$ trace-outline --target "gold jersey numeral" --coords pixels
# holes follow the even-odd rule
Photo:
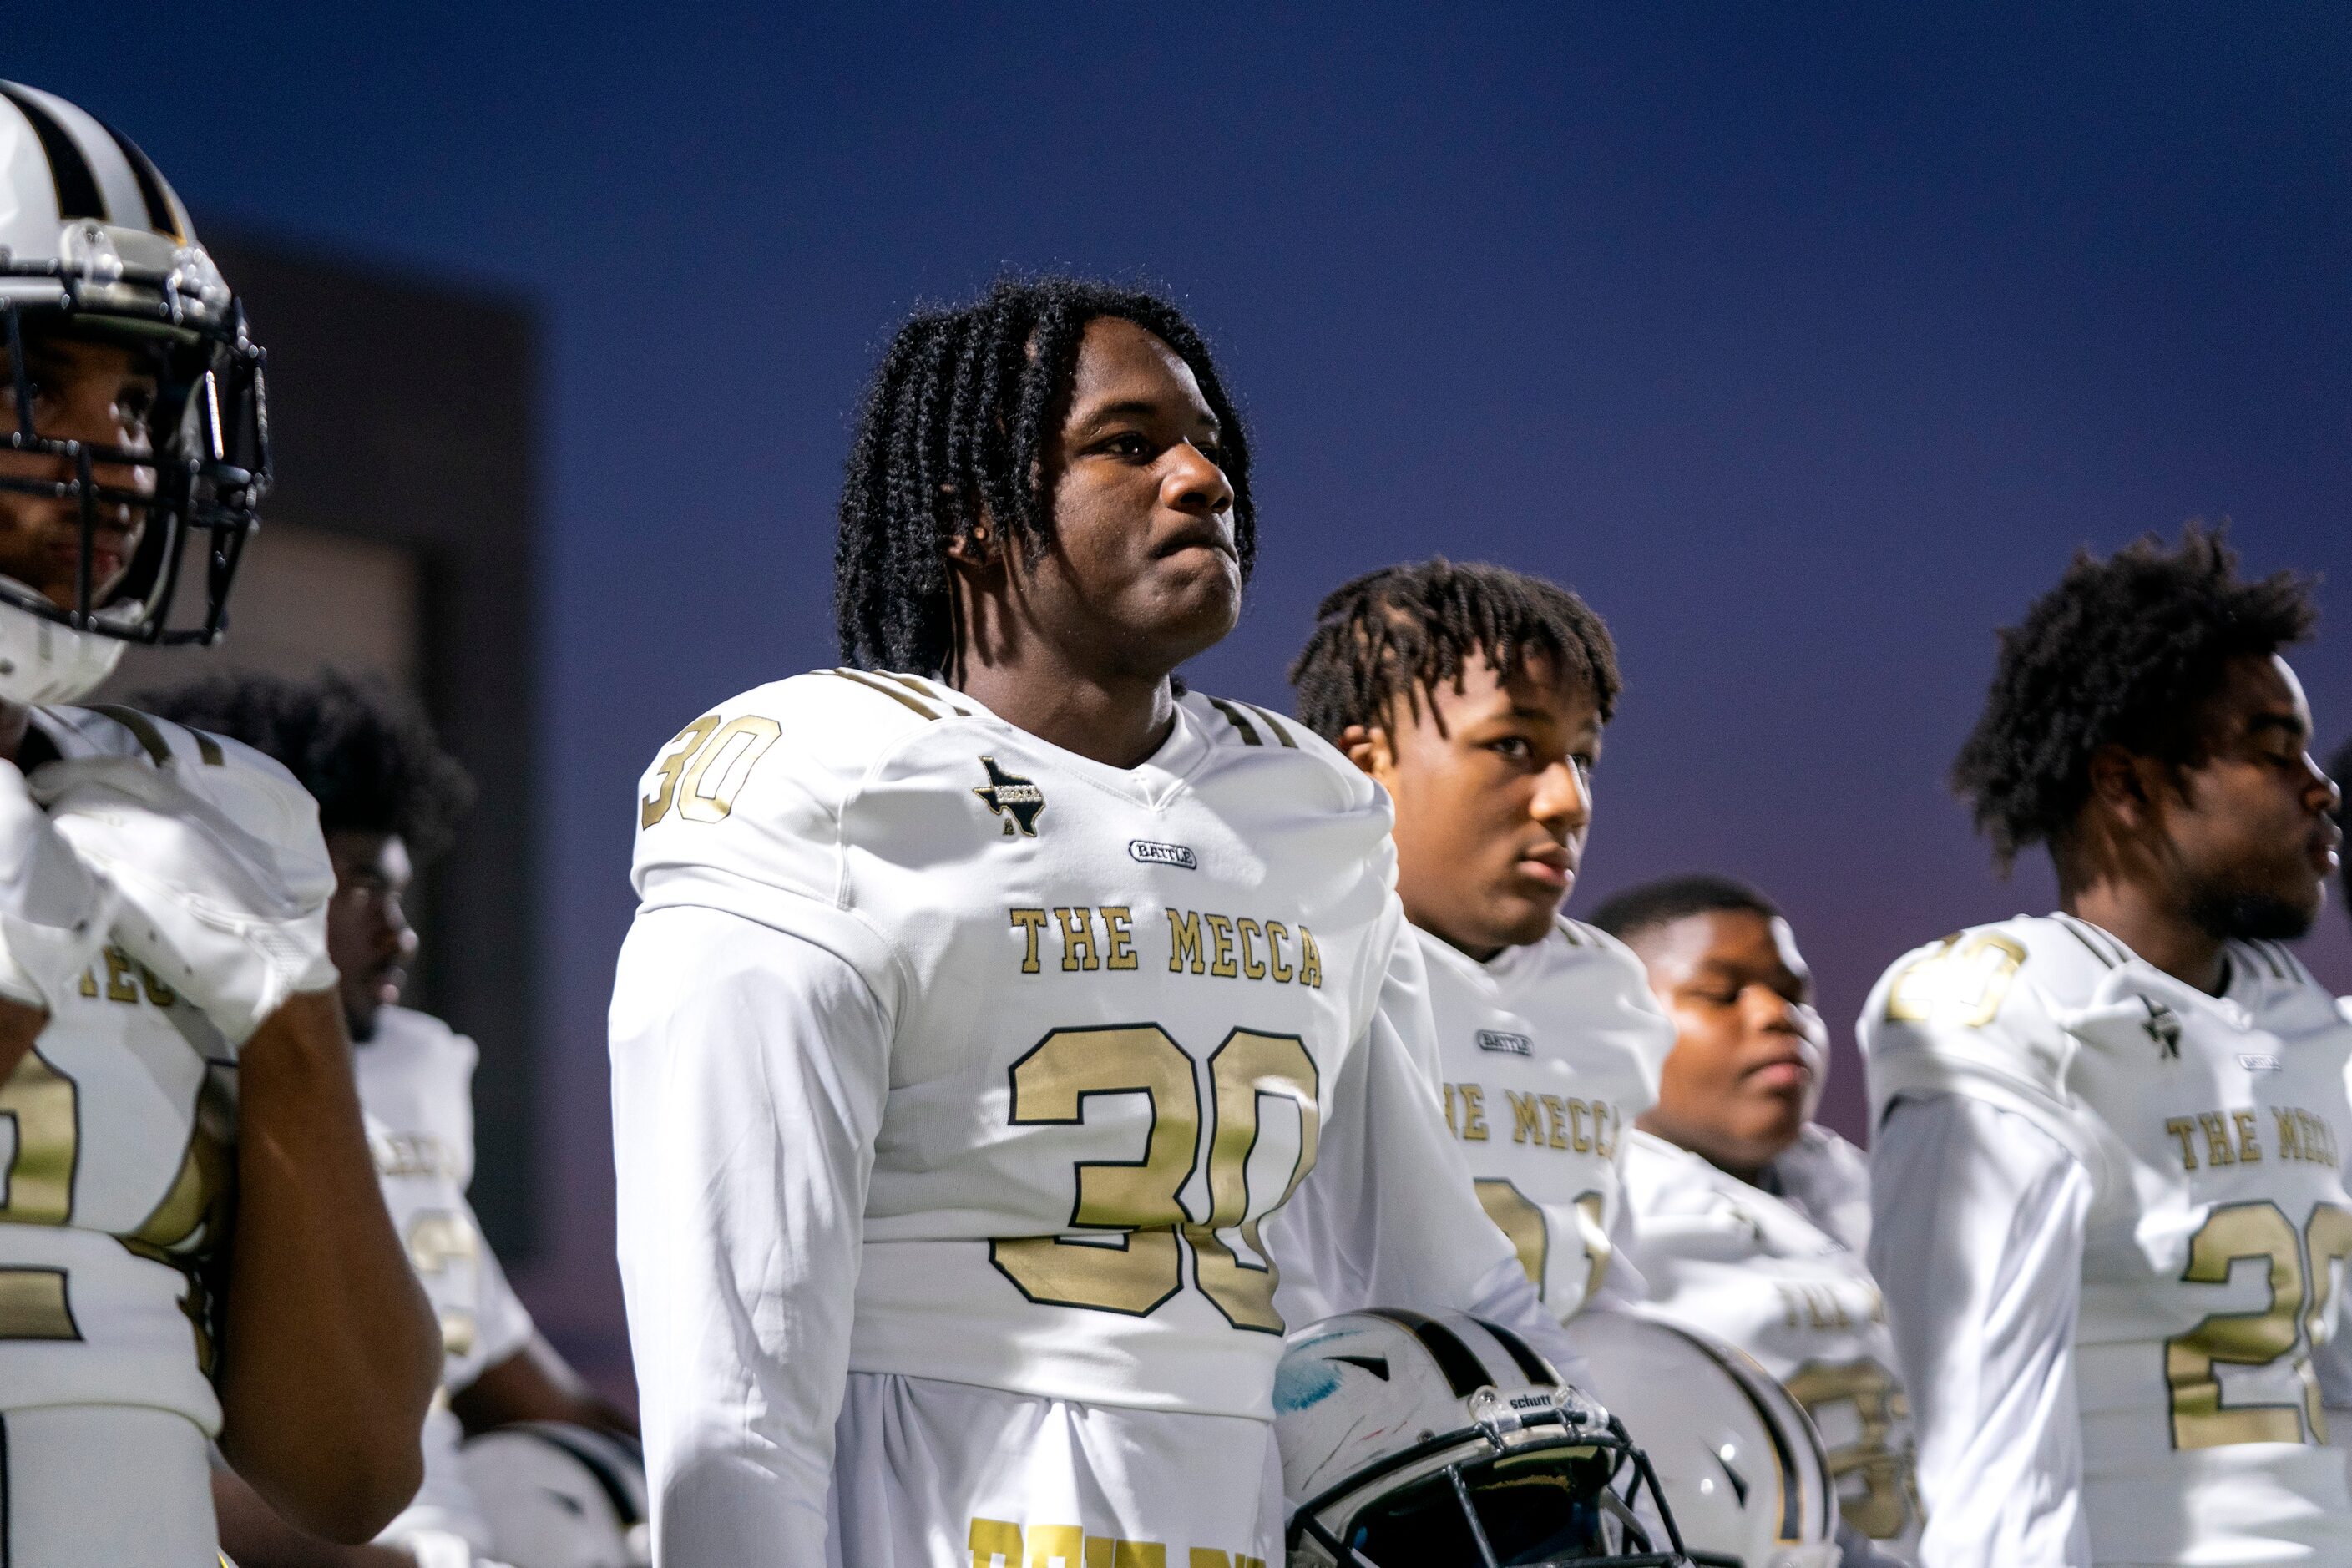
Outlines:
[[[1481,1178],[1475,1181],[1475,1194],[1486,1213],[1511,1243],[1524,1271],[1536,1288],[1539,1299],[1544,1298],[1549,1249],[1549,1232],[1542,1210],[1507,1179]]]
[[[1055,1029],[1013,1066],[1011,1121],[1015,1125],[1079,1125],[1089,1096],[1142,1093],[1152,1117],[1140,1161],[1076,1163],[1070,1235],[992,1240],[991,1260],[1030,1300],[1140,1316],[1150,1313],[1182,1288],[1182,1252],[1191,1250],[1196,1288],[1237,1328],[1280,1333],[1285,1325],[1271,1303],[1278,1278],[1259,1235],[1258,1220],[1287,1201],[1314,1162],[1319,1119],[1315,1066],[1299,1038],[1234,1028],[1207,1061],[1213,1097],[1208,1130],[1208,1215],[1196,1222],[1180,1196],[1199,1158],[1204,1117],[1192,1059],[1157,1025]],[[1248,1161],[1259,1140],[1265,1099],[1293,1102],[1300,1117],[1300,1150],[1279,1198],[1253,1215],[1247,1184]],[[1235,1230],[1256,1261],[1243,1258],[1219,1233]]]
[[[0,1091],[0,1119],[8,1122],[13,1142],[5,1170],[0,1170],[0,1223],[61,1226],[70,1218],[79,1148],[79,1091],[74,1080],[58,1069],[36,1050],[28,1050]],[[54,1268],[0,1268],[0,1339],[77,1340],[81,1337],[70,1313],[65,1272]]]
[[[1907,1447],[1897,1450],[1891,1440],[1896,1424],[1909,1416],[1907,1397],[1889,1371],[1865,1357],[1846,1363],[1808,1363],[1784,1383],[1787,1391],[1820,1426],[1843,1431],[1845,1423],[1826,1423],[1828,1411],[1844,1406],[1853,1412],[1856,1436],[1827,1452],[1831,1475],[1840,1484],[1840,1516],[1871,1540],[1900,1538],[1922,1513],[1916,1488],[1915,1458]]]
[[[2270,1301],[2262,1308],[2209,1314],[2188,1331],[2165,1341],[2165,1365],[2174,1447],[2187,1450],[2258,1442],[2300,1443],[2326,1441],[2326,1426],[2306,1346],[2326,1337],[2338,1263],[2352,1256],[2352,1212],[2334,1205],[2316,1204],[2302,1237],[2274,1202],[2266,1200],[2216,1205],[2192,1238],[2182,1281],[2226,1286],[2238,1261],[2265,1262]],[[2292,1354],[2302,1394],[2299,1404],[2223,1404],[2218,1365],[2265,1366]]]
[[[674,808],[683,820],[710,824],[725,819],[753,765],[782,736],[778,722],[759,715],[743,715],[721,724],[717,714],[704,715],[677,735],[655,769],[659,782],[653,795],[641,799],[640,827],[651,828]]]
[[[2014,940],[1990,932],[1979,932],[1964,940],[1958,936],[1948,938],[1933,952],[1906,967],[1891,988],[1887,1008],[1889,1020],[1937,1022],[1961,1026],[1980,1026],[1992,1021],[2027,953]]]

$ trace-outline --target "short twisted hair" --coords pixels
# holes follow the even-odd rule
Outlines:
[[[841,656],[848,665],[936,676],[945,672],[956,648],[947,550],[985,513],[1005,542],[1034,554],[1055,533],[1041,458],[1070,389],[1085,327],[1098,317],[1128,320],[1167,343],[1190,367],[1222,432],[1219,465],[1232,491],[1235,547],[1244,581],[1254,564],[1255,539],[1247,437],[1202,337],[1173,304],[1146,292],[1073,278],[1003,279],[977,303],[917,314],[898,328],[868,386],[847,467],[835,550],[835,612]]]
[[[2000,654],[1986,705],[1952,767],[1951,786],[1968,803],[2004,870],[2022,847],[2063,839],[2089,797],[2091,756],[2109,743],[2182,767],[2202,759],[2208,741],[2206,708],[2224,683],[2226,660],[2240,655],[2268,656],[2309,636],[2317,619],[2309,578],[2284,571],[2252,582],[2240,578],[2225,529],[2190,521],[2173,548],[2149,534],[2103,561],[2079,551],[2058,585],[2032,604],[2021,624],[2000,633]]]
[[[454,839],[456,824],[472,805],[477,790],[467,772],[443,749],[425,721],[382,682],[328,670],[303,683],[257,672],[222,674],[131,699],[134,708],[252,746],[284,765],[318,802],[322,831],[398,833],[419,865],[441,854]]]
[[[1335,744],[1349,726],[1388,724],[1398,702],[1417,718],[1420,690],[1448,683],[1460,691],[1467,659],[1480,652],[1505,681],[1517,676],[1533,658],[1549,661],[1557,679],[1589,688],[1604,721],[1611,718],[1622,686],[1612,638],[1601,616],[1573,593],[1538,577],[1485,563],[1456,564],[1436,555],[1421,563],[1393,565],[1361,575],[1331,593],[1318,608],[1316,628],[1288,672],[1301,721]]]
[[[1651,880],[1616,892],[1601,902],[1588,918],[1589,923],[1630,944],[1649,932],[1696,915],[1717,912],[1751,912],[1769,920],[1782,913],[1765,894],[1744,881],[1717,874],[1692,873]]]

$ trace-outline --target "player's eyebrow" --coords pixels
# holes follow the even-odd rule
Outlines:
[[[1147,420],[1164,416],[1168,410],[1162,404],[1146,398],[1128,398],[1087,412],[1083,420],[1087,426],[1095,426],[1124,419]],[[1203,429],[1213,437],[1222,436],[1222,427],[1213,415],[1199,412],[1195,420],[1196,427]]]
[[[2250,738],[2260,738],[2273,731],[2283,731],[2291,738],[2301,739],[2308,735],[2308,728],[2300,715],[2290,710],[2278,710],[2254,714],[2247,722],[2246,732]]]

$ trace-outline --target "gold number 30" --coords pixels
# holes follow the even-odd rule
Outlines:
[[[742,715],[722,724],[717,714],[704,715],[676,736],[655,770],[660,781],[654,794],[641,799],[641,828],[650,828],[674,807],[684,820],[713,824],[726,817],[752,766],[781,736],[781,728],[774,721],[757,715]]]
[[[2294,1363],[2303,1389],[2303,1405],[2222,1405],[2215,1364],[2267,1365],[2326,1332],[2336,1262],[2352,1258],[2352,1212],[2326,1203],[2315,1206],[2301,1238],[2277,1205],[2266,1200],[2216,1205],[2192,1239],[2183,1281],[2226,1285],[2237,1260],[2267,1260],[2271,1302],[2265,1309],[2210,1314],[2187,1332],[2166,1341],[2166,1363],[2175,1447],[2201,1448],[2255,1442],[2325,1442],[2328,1438],[2317,1384],[2305,1352]]]
[[[1140,1162],[1077,1162],[1072,1229],[1111,1233],[1097,1238],[1028,1237],[992,1241],[991,1260],[1032,1300],[1141,1316],[1150,1314],[1182,1288],[1182,1252],[1191,1250],[1195,1285],[1235,1327],[1279,1334],[1286,1325],[1272,1306],[1277,1275],[1260,1239],[1259,1223],[1288,1200],[1314,1162],[1319,1121],[1316,1067],[1298,1037],[1234,1029],[1207,1061],[1213,1101],[1208,1155],[1209,1215],[1196,1222],[1180,1196],[1198,1161],[1203,1112],[1191,1057],[1158,1025],[1066,1028],[1052,1032],[1012,1067],[1012,1121],[1016,1125],[1079,1124],[1090,1095],[1139,1093],[1149,1098],[1153,1119]],[[1279,1198],[1252,1213],[1246,1166],[1261,1132],[1261,1100],[1269,1098],[1294,1102],[1300,1117],[1300,1150]],[[1236,1229],[1258,1261],[1244,1261],[1218,1233]]]

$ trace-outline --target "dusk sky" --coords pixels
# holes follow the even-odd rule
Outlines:
[[[1860,1133],[1851,1020],[1876,973],[1901,950],[1972,921],[2048,905],[2039,863],[2001,885],[1942,782],[2009,624],[2075,550],[2226,515],[2251,567],[2323,574],[2321,639],[2295,656],[2327,742],[2352,731],[2352,12],[2334,5],[2053,7],[850,8],[118,4],[100,27],[20,16],[2,74],[61,92],[140,140],[200,216],[331,254],[477,284],[528,300],[542,324],[542,895],[544,1245],[520,1282],[550,1332],[608,1378],[622,1366],[602,1016],[625,924],[634,778],[664,740],[722,696],[833,658],[828,602],[833,517],[852,408],[881,341],[916,302],[965,297],[1003,268],[1080,270],[1164,285],[1207,329],[1253,428],[1263,547],[1241,630],[1189,672],[1196,686],[1287,709],[1282,672],[1321,593],[1362,568],[1438,552],[1547,574],[1590,598],[1619,637],[1628,685],[1599,776],[1599,821],[1571,913],[1634,879],[1695,868],[1747,875],[1790,908],[1840,1043],[1830,1119]],[[2304,950],[2322,976],[2352,990],[2352,930],[2333,909]]]

